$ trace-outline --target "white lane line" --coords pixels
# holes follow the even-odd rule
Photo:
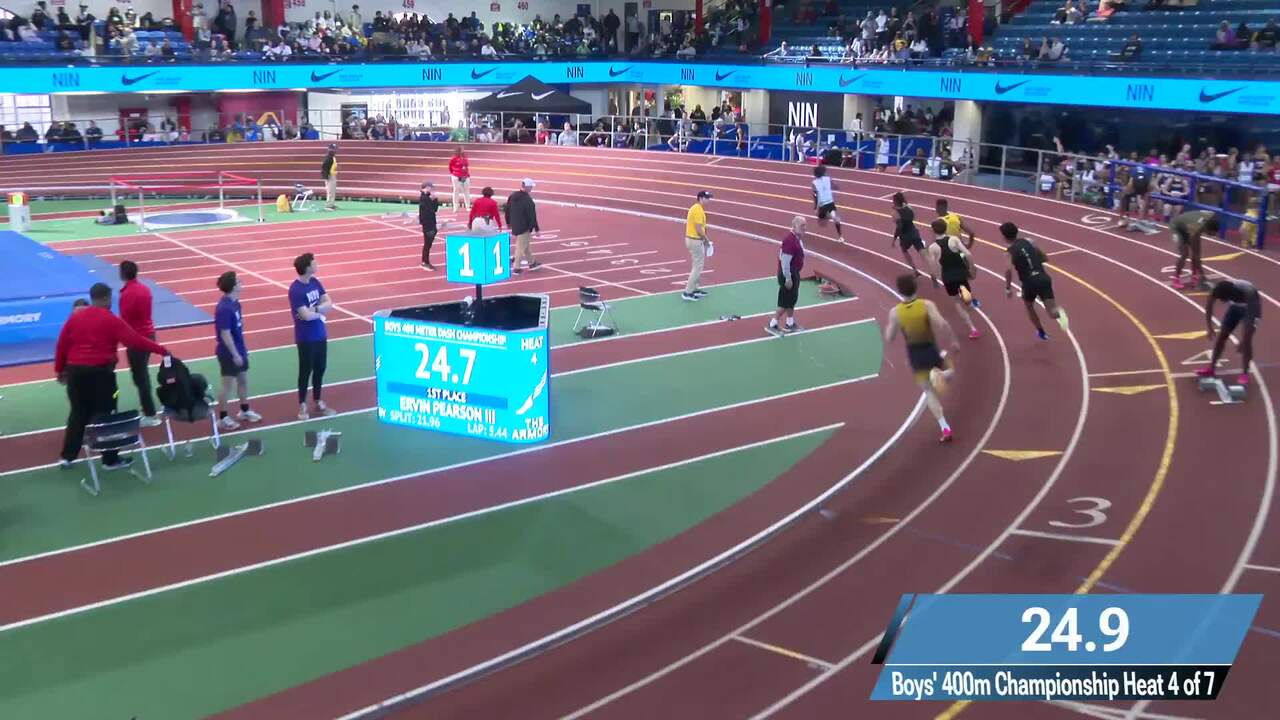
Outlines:
[[[653,426],[750,406],[812,392],[817,392],[853,384],[877,377],[878,373],[871,374],[687,413],[676,416],[613,429],[579,437],[523,448],[434,468],[407,473],[401,475],[265,504],[95,541],[2,561],[0,567],[22,563],[108,544],[266,510],[385,484],[528,454],[548,449],[605,437]],[[294,420],[273,425],[269,430],[317,422],[327,418],[313,418],[306,421]],[[374,412],[375,408],[369,407],[338,413],[335,418]],[[221,434],[223,438],[258,432],[258,428],[247,428],[239,431]],[[56,462],[38,467],[4,473],[4,475],[55,467]],[[647,358],[652,361],[690,352],[681,351]],[[726,346],[709,346],[702,350],[716,350]],[[205,441],[206,437],[192,438],[192,442]],[[562,377],[565,373],[553,373],[552,378]],[[598,367],[616,367],[626,362]],[[819,328],[808,332],[820,332],[827,328]]]
[[[1280,573],[1280,567],[1248,563],[1244,565],[1244,569],[1259,571],[1276,573]]]
[[[585,341],[580,340],[564,343],[554,343],[551,349],[566,349],[658,334],[677,332],[722,323],[721,319],[710,319],[693,323],[671,327],[613,335]],[[0,438],[9,439],[62,431],[64,426],[53,426],[45,428],[4,435]],[[815,305],[801,306],[797,309],[810,309],[852,302],[858,299],[851,297],[827,301]],[[335,387],[353,383],[373,381],[375,376],[365,376],[345,380],[326,383],[325,387]],[[251,396],[249,400],[256,400],[295,393],[296,389],[290,388]],[[772,316],[776,312],[771,310],[740,316],[744,319]],[[27,468],[0,472],[0,477],[19,473],[38,468]],[[756,280],[749,280],[706,286],[709,288],[718,288],[743,282],[752,282]],[[270,429],[276,425],[258,425],[255,430]],[[350,336],[342,339],[370,337],[371,333],[357,336]],[[628,297],[609,302],[616,303],[637,298]],[[680,291],[664,291],[655,295],[673,294]],[[193,441],[208,440],[208,435],[194,439]],[[578,371],[567,371],[556,375],[571,374]],[[564,305],[557,309],[568,308],[572,305]],[[773,278],[762,278],[758,280],[770,280]],[[50,467],[50,464],[37,467]],[[822,326],[815,329],[822,329],[827,326]],[[360,411],[367,411],[372,408],[367,408]]]
[[[321,554],[391,538],[466,519],[473,518],[611,484],[654,472],[660,472],[745,450],[761,447],[821,432],[835,430],[845,423],[839,422],[717,451],[584,484],[532,496],[343,542],[320,547],[297,553],[124,595],[0,626],[0,633],[119,604],[195,585],[235,576]]]
[[[749,645],[773,653],[804,662],[823,669],[829,668],[832,664],[809,655],[778,646],[763,642],[741,635],[734,635],[732,639],[744,644]]]
[[[1087,536],[1082,536],[1017,528],[1011,531],[1010,534],[1031,537],[1071,542],[1098,544],[1113,546],[1119,545],[1120,541],[1112,539]]]
[[[236,271],[255,277],[288,292],[289,285],[272,280],[264,275],[247,269],[232,262],[226,261],[214,255],[205,252],[183,242],[155,232],[155,237],[172,243],[215,262],[222,262]],[[348,310],[334,302],[333,308],[353,318],[372,324],[371,319]]]

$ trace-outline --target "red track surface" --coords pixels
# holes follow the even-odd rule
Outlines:
[[[976,283],[992,332],[960,356],[961,378],[946,401],[959,438],[952,447],[936,448],[931,422],[918,422],[891,451],[826,507],[835,514],[813,514],[751,554],[666,599],[534,658],[402,710],[407,717],[473,717],[652,717],[660,712],[696,717],[930,717],[944,706],[866,704],[876,674],[868,654],[901,592],[1196,592],[1280,590],[1280,537],[1274,505],[1276,419],[1271,390],[1280,338],[1264,331],[1257,339],[1255,386],[1247,404],[1212,408],[1184,374],[1204,341],[1155,338],[1202,327],[1201,298],[1187,298],[1161,284],[1171,258],[1164,239],[1116,235],[1083,223],[1081,207],[1014,194],[859,172],[837,171],[838,199],[854,230],[855,248],[810,238],[814,248],[880,279],[901,271],[887,251],[887,194],[903,187],[923,209],[943,194],[984,239],[996,239],[995,224],[1015,220],[1053,256],[1057,297],[1071,311],[1073,340],[1058,331],[1050,344],[1033,339],[1019,303],[1001,301],[991,275]],[[305,717],[342,712],[418,687],[536,639],[670,576],[678,550],[717,548],[837,479],[872,446],[847,429],[761,493],[673,541],[566,588],[451,634],[309,683],[227,714],[242,717]],[[792,213],[809,213],[804,168],[771,163],[605,151],[476,147],[471,152],[476,181],[506,191],[527,174],[538,179],[538,197],[679,218],[696,188],[714,188],[711,225],[729,243],[728,231],[775,237]],[[1268,597],[1219,702],[1193,706],[1156,704],[1135,711],[1219,718],[1266,717],[1280,702],[1271,669],[1280,646],[1280,601]],[[235,147],[112,154],[110,172],[141,172],[178,159],[191,168],[233,170],[288,187],[311,178],[322,146],[292,143],[264,150]],[[343,147],[343,188],[406,194],[424,178],[443,181],[447,146],[384,144]],[[109,168],[92,154],[7,162],[0,185],[19,186],[47,177],[104,178]],[[1275,292],[1280,288],[1280,262],[1251,253],[1205,265]],[[971,717],[1058,717],[1075,713],[1055,706],[1001,704],[964,710]],[[1068,501],[1089,496],[1110,501],[1103,523],[1083,529],[1057,525],[1085,520]],[[867,431],[902,416],[874,402],[859,402]],[[1055,450],[1062,454],[1014,463],[980,450]],[[1005,264],[997,247],[977,247],[978,263],[1001,272]],[[1156,386],[1133,395],[1099,392],[1108,386]],[[263,249],[250,240],[243,246],[219,246],[215,254]],[[375,303],[353,286],[338,299]],[[1229,476],[1215,464],[1223,451],[1231,453]],[[266,304],[276,292],[264,281],[259,298]],[[806,663],[763,646],[811,657]],[[181,247],[156,256],[183,258]]]

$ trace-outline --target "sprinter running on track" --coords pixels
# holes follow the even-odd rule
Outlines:
[[[1028,240],[1019,236],[1019,228],[1013,222],[1005,222],[1000,227],[1000,231],[1009,247],[1010,266],[1005,273],[1005,293],[1008,298],[1012,296],[1012,276],[1016,271],[1022,288],[1022,297],[1030,319],[1037,331],[1038,338],[1048,340],[1035,308],[1035,300],[1040,299],[1051,317],[1057,320],[1065,331],[1068,326],[1066,312],[1058,307],[1055,300],[1051,279],[1044,267],[1047,259],[1043,252]]]
[[[938,198],[935,203],[935,209],[938,217],[946,222],[946,234],[958,238],[963,234],[967,236],[963,241],[965,249],[971,249],[975,241],[975,233],[965,224],[963,219],[959,214],[949,211],[949,204],[946,198]]]
[[[924,264],[934,287],[938,287],[938,282],[928,258],[924,254],[925,246],[914,223],[915,219],[914,211],[907,202],[905,196],[901,191],[894,194],[892,199],[894,210],[895,227],[890,247],[897,243],[904,257],[916,276],[922,275],[909,252],[913,247]]]
[[[813,195],[819,224],[825,226],[828,218],[833,220],[838,242],[844,242],[842,235],[842,222],[839,216],[834,196],[834,187],[828,174],[826,165],[819,164],[813,169],[814,179],[812,183]]]
[[[949,234],[947,221],[940,217],[933,221],[932,228],[936,235],[936,239],[928,248],[931,259],[938,266],[943,284],[948,296],[953,299],[956,310],[968,327],[970,339],[977,339],[980,335],[968,311],[968,305],[977,308],[981,306],[977,299],[973,298],[969,280],[973,272],[973,259],[961,240]]]
[[[938,423],[941,432],[940,443],[952,440],[952,430],[945,418],[933,376],[935,372],[944,380],[949,380],[954,372],[938,347],[938,338],[941,333],[949,338],[954,349],[959,347],[954,331],[931,301],[917,298],[917,282],[914,275],[905,274],[896,279],[897,288],[903,299],[889,313],[885,335],[886,344],[891,343],[901,330],[906,342],[908,359],[916,382],[925,394],[928,407]]]

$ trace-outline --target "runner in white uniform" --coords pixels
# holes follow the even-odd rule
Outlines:
[[[842,223],[839,217],[834,196],[832,181],[827,175],[827,169],[825,165],[819,164],[814,167],[813,173],[815,178],[812,182],[812,188],[817,216],[820,225],[825,226],[828,217],[834,221],[837,238],[837,242],[844,242],[842,235]]]

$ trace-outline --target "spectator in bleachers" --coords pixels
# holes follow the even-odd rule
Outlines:
[[[265,59],[275,61],[282,61],[288,59],[292,54],[292,48],[281,39],[276,38],[264,53]]]
[[[90,120],[87,127],[84,132],[84,137],[90,146],[94,145],[102,139],[103,135],[103,131],[97,126],[95,121]]]
[[[1038,51],[1029,37],[1024,37],[1022,45],[1019,54],[1019,58],[1025,60],[1034,60],[1038,55]]]
[[[161,50],[154,40],[149,41],[144,51],[144,55],[149,59],[158,58],[161,56]]]
[[[170,60],[176,59],[176,50],[167,37],[161,44],[161,54],[163,58]]]
[[[1270,19],[1264,27],[1253,35],[1251,46],[1253,50],[1263,52],[1275,52],[1277,47],[1277,40],[1280,39],[1280,29],[1277,28],[1277,24],[1275,19]]]
[[[21,128],[16,132],[15,137],[18,143],[33,143],[39,141],[39,135],[29,122],[24,122]]]
[[[56,27],[61,30],[73,28],[74,24],[64,8],[66,7],[59,7],[56,14]]]
[[[1229,21],[1224,20],[1220,24],[1215,34],[1215,41],[1209,48],[1216,50],[1229,50],[1242,49],[1248,45],[1248,41],[1241,42],[1237,37],[1230,25]]]
[[[359,28],[363,28],[364,23],[363,18],[359,10],[358,4],[353,4],[351,10],[346,19],[346,24],[351,27]]]
[[[51,29],[51,24],[47,14],[47,3],[43,0],[39,0],[29,19],[30,23],[39,31],[43,31],[47,29]]]
[[[67,52],[75,50],[75,45],[70,35],[64,31],[59,31],[57,37],[55,45],[58,50],[63,52]]]
[[[1067,51],[1066,47],[1061,38],[1052,38],[1046,37],[1041,47],[1039,54],[1039,60],[1055,62],[1061,60],[1065,55]]]
[[[1139,59],[1142,53],[1142,43],[1137,33],[1132,33],[1126,43],[1115,57],[1121,60],[1131,61]]]
[[[88,6],[82,3],[79,7],[79,12],[75,20],[75,24],[80,33],[82,41],[87,41],[90,39],[93,26],[96,21],[96,17],[90,12]]]
[[[214,19],[213,24],[214,30],[224,36],[230,46],[235,47],[236,30],[238,25],[236,12],[234,7],[229,1],[222,5]]]

